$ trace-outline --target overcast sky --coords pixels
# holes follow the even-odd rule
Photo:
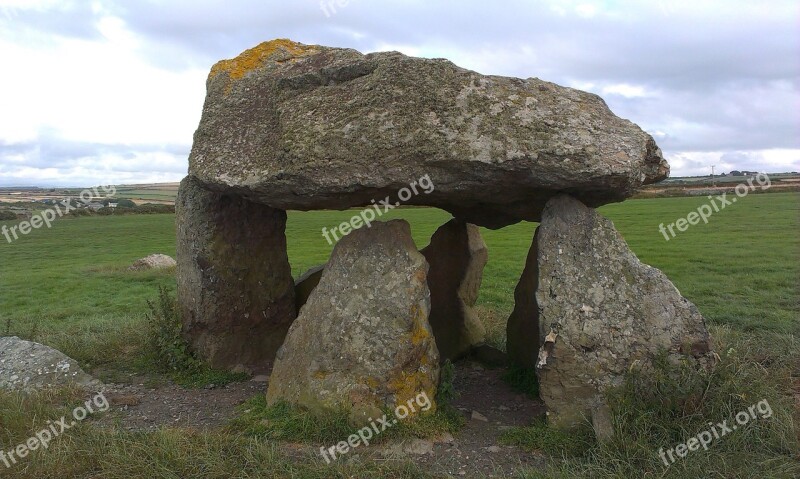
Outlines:
[[[543,1],[329,0],[297,0],[0,0],[0,186],[19,185],[63,186],[178,181],[186,174],[193,133],[199,122],[208,70],[218,59],[229,58],[267,39],[288,38],[302,43],[355,48],[363,52],[397,50],[410,55],[447,58],[462,66],[482,73],[538,78],[599,93],[617,115],[632,120],[654,136],[672,165],[672,176],[708,174],[712,163],[718,172],[740,169],[769,172],[800,171],[800,4],[797,0],[743,1],[733,0]]]

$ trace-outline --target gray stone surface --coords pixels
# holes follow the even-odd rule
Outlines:
[[[318,284],[322,276],[322,274],[326,265],[324,264],[311,268],[300,276],[295,282],[296,310],[299,312],[306,303],[312,292]]]
[[[215,64],[208,78],[206,100],[190,157],[190,174],[220,192],[235,192],[280,210],[342,209],[366,205],[390,195],[395,202],[400,189],[427,174],[435,185],[434,192],[412,196],[406,203],[440,207],[471,223],[495,228],[525,220],[537,220],[546,201],[559,192],[569,192],[592,206],[623,200],[642,185],[666,178],[669,168],[653,138],[633,123],[615,116],[599,96],[533,78],[525,79],[483,75],[459,67],[447,60],[412,58],[393,51],[364,55],[354,50],[305,45],[284,39],[261,44],[232,59]]]
[[[478,298],[484,268],[488,260],[488,250],[478,227],[457,219],[452,219],[441,227],[433,234],[430,244],[421,251],[430,266],[428,277],[428,283],[431,293],[431,311],[429,321],[435,337],[441,361],[454,360],[468,353],[473,346],[482,342],[485,337],[485,329],[473,307]]]
[[[237,371],[260,372],[268,368],[296,315],[293,278],[287,256],[285,233],[286,212],[251,202],[239,196],[215,193],[204,189],[190,175],[181,184],[176,204],[177,228],[177,290],[184,334],[197,354],[216,368]]]
[[[1,337],[0,342],[0,389],[9,390],[28,390],[71,385],[78,386],[88,391],[99,391],[104,385],[83,371],[76,362],[59,351],[38,343],[22,340],[17,337]]]
[[[540,337],[544,338],[538,364],[540,394],[548,409],[548,419],[552,424],[568,427],[589,418],[600,431],[608,431],[609,419],[592,413],[603,410],[603,391],[621,383],[626,372],[633,367],[645,370],[651,366],[653,358],[664,352],[671,362],[706,368],[713,363],[709,335],[702,316],[694,305],[685,299],[662,272],[639,261],[610,221],[569,196],[561,195],[548,202],[536,236],[539,280],[536,298],[540,312]]]
[[[428,320],[430,308],[430,295],[426,281],[428,265],[412,241],[409,224],[401,219],[354,231],[337,244],[318,285],[290,329],[285,342],[278,353],[267,393],[268,404],[284,401],[303,406],[317,414],[340,410],[348,411],[355,425],[377,416],[382,408],[394,408],[424,392],[431,398],[435,397],[439,374],[439,356]]]

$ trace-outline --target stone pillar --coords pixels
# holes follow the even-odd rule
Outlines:
[[[661,353],[671,362],[706,368],[714,364],[709,335],[703,317],[695,306],[683,296],[662,272],[639,261],[610,221],[572,197],[561,195],[548,201],[536,237],[539,282],[535,297],[540,313],[540,337],[544,338],[537,363],[541,397],[548,408],[548,422],[560,427],[571,427],[588,418],[595,424],[609,424],[604,396],[607,389],[621,384],[630,368],[648,369]],[[597,434],[606,440],[610,431]]]
[[[197,355],[215,368],[238,371],[261,371],[268,368],[296,315],[293,282],[287,255],[285,232],[286,213],[230,194],[221,194],[206,189],[196,178],[189,176],[181,182],[176,205],[177,231],[177,268],[178,302],[183,324],[183,333]]]
[[[342,410],[347,411],[353,424],[362,424],[381,415],[381,410],[406,405],[424,392],[430,400],[432,408],[439,378],[439,362],[438,353],[428,320],[430,301],[427,279],[428,265],[414,244],[408,223],[400,219],[385,223],[376,221],[370,228],[357,229],[342,239],[336,246],[318,284],[303,307],[278,354],[269,384],[267,399],[269,404],[284,401],[302,406],[319,415]]]
[[[305,304],[313,291],[317,286],[321,278],[326,265],[322,264],[310,269],[301,275],[295,282],[296,309],[298,313]]]
[[[537,233],[535,233],[532,244],[529,250],[523,272],[514,294],[515,302],[514,309],[507,322],[507,351],[509,362],[517,366],[529,369],[535,368],[540,344],[539,309],[536,300],[536,291],[538,286],[539,276],[537,253]]]
[[[478,298],[484,268],[488,260],[488,250],[482,238],[478,227],[458,219],[453,219],[436,230],[429,245],[421,251],[430,265],[428,280],[431,296],[431,308],[430,321],[442,362],[448,359],[454,360],[468,353],[473,346],[483,342],[485,335],[485,329],[473,308]]]

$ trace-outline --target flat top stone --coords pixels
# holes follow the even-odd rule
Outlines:
[[[354,50],[296,43],[289,40],[276,40],[258,45],[235,58],[215,64],[208,78],[206,101],[190,157],[190,173],[211,189],[241,194],[250,199],[280,209],[339,209],[368,205],[389,195],[394,204],[399,189],[428,174],[436,190],[414,195],[404,203],[440,207],[471,223],[497,228],[523,220],[538,221],[546,200],[560,192],[568,192],[591,207],[627,198],[641,185],[659,181],[668,175],[669,168],[653,138],[631,122],[615,116],[599,96],[533,78],[524,79],[484,75],[458,67],[448,60],[415,58],[395,52],[362,54]]]

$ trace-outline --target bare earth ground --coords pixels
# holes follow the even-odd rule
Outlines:
[[[543,404],[513,391],[501,378],[503,370],[485,368],[477,363],[461,362],[456,364],[455,387],[459,395],[453,404],[467,419],[465,427],[451,438],[446,433],[443,437],[381,444],[367,448],[360,447],[341,460],[353,461],[409,459],[430,473],[463,477],[510,477],[521,467],[541,467],[544,462],[544,455],[500,443],[500,434],[510,427],[527,425],[534,418],[544,414]],[[106,395],[112,405],[110,411],[96,421],[97,425],[117,426],[130,431],[145,431],[166,427],[196,429],[222,427],[236,415],[236,406],[257,395],[266,393],[266,377],[262,376],[248,382],[230,384],[226,386],[201,389],[186,389],[171,383],[153,387],[147,387],[147,378],[133,376],[128,384],[107,384]],[[320,462],[319,445],[286,444],[285,450],[288,457],[312,457]]]

